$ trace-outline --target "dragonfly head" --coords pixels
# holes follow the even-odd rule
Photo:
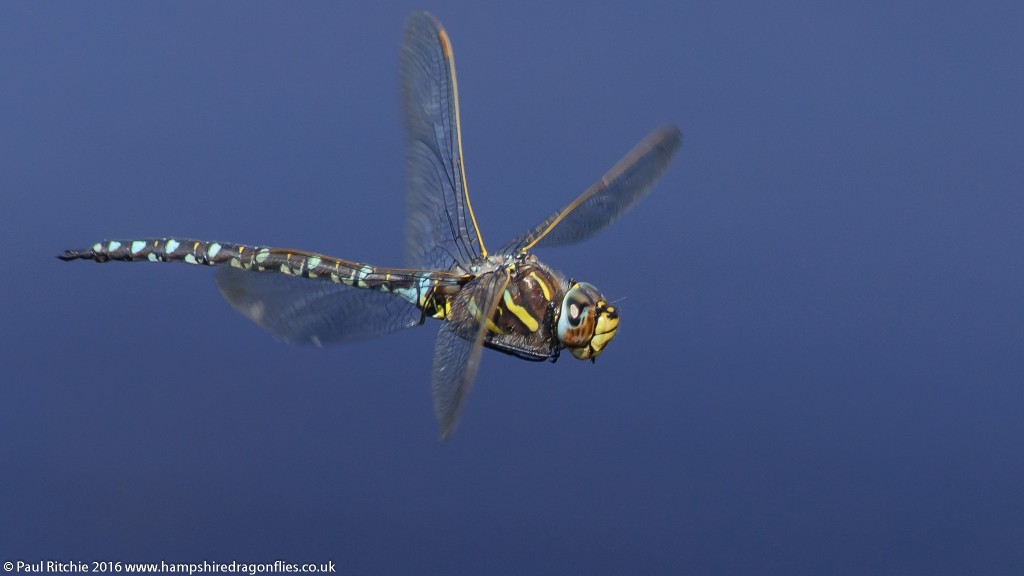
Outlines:
[[[614,336],[619,322],[617,310],[607,302],[603,295],[591,284],[583,282],[573,284],[564,296],[557,327],[557,335],[561,344],[570,350],[574,357],[582,360],[593,359],[600,354]]]

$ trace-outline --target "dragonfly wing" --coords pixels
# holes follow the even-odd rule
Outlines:
[[[482,320],[492,318],[509,282],[509,275],[503,270],[499,270],[486,280],[486,284],[476,287],[469,285],[458,295],[452,305],[452,313],[442,325],[436,340],[432,381],[435,415],[439,423],[439,436],[442,441],[447,440],[452,434],[467,393],[471,387],[479,366],[484,340],[488,330],[488,322]]]
[[[501,253],[512,254],[538,246],[547,247],[569,244],[588,239],[605,228],[647,194],[663,173],[681,143],[681,132],[675,126],[663,126],[645,138],[617,163],[598,181],[572,202],[550,216],[533,229],[503,247]]]
[[[407,21],[401,49],[400,74],[401,94],[404,110],[406,138],[406,194],[407,214],[405,251],[408,266],[423,269],[450,270],[454,263],[468,271],[471,263],[487,255],[469,201],[463,160],[456,77],[451,42],[439,22],[430,13],[414,13]]]
[[[261,273],[233,268],[218,268],[216,279],[219,290],[233,308],[279,339],[293,343],[318,345],[379,337],[401,329],[415,326],[421,322],[422,312],[414,305],[393,294],[285,275]]]

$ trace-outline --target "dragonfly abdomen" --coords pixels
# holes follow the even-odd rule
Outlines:
[[[323,271],[318,269],[323,259],[308,253],[239,244],[203,241],[191,239],[157,238],[158,239],[107,240],[94,244],[91,248],[83,250],[67,250],[57,257],[63,260],[84,259],[99,262],[120,261],[182,262],[190,264],[214,266],[224,264],[237,268],[260,271],[271,270],[285,274],[309,277],[319,277]],[[338,282],[342,280],[339,275]]]
[[[381,268],[305,251],[190,239],[153,238],[129,240],[105,240],[83,250],[67,250],[57,257],[63,260],[83,259],[98,262],[120,261],[183,262],[188,264],[214,266],[223,265],[256,272],[274,272],[292,276],[324,280],[353,287],[391,293],[421,308],[429,315],[441,318],[446,312],[445,302],[457,288],[468,280],[467,276],[434,271]]]
[[[188,239],[160,238],[158,239],[106,240],[95,244],[90,248],[81,250],[67,250],[57,257],[66,261],[76,259],[92,260],[97,262],[120,261],[184,262],[189,264],[214,265],[229,263],[236,267],[249,267],[254,256],[261,248],[229,243],[211,242]]]

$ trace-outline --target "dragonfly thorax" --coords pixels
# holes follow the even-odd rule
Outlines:
[[[563,276],[539,261],[531,254],[522,254],[499,262],[500,256],[489,258],[487,264],[501,269],[510,274],[510,279],[493,318],[493,327],[485,345],[523,358],[537,360],[557,358],[559,349],[566,348],[577,359],[593,361],[600,354],[615,335],[619,321],[617,311],[593,285],[585,282],[565,281]]]
[[[592,284],[583,282],[573,284],[566,293],[562,301],[557,327],[557,336],[561,344],[570,350],[575,358],[583,360],[596,358],[613,338],[619,322],[617,311]]]

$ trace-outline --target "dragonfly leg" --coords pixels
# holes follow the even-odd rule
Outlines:
[[[553,364],[559,359],[561,347],[557,335],[557,322],[555,319],[555,312],[557,304],[551,300],[548,304],[545,316],[545,325],[549,327],[549,337],[552,343],[552,349],[550,357]]]

